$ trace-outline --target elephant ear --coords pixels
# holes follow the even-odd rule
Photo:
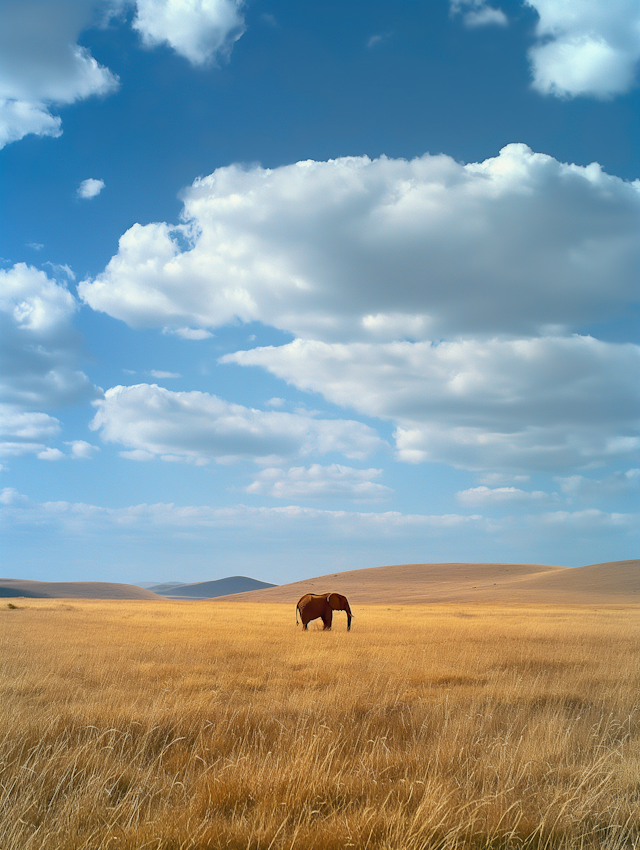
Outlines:
[[[327,596],[327,600],[333,610],[343,610],[343,606],[342,597],[336,593],[332,593]]]

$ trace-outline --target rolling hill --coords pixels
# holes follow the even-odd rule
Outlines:
[[[18,579],[0,579],[0,598],[15,597],[38,598],[112,599],[117,600],[133,599],[148,600],[158,600],[162,598],[155,593],[137,586],[126,584],[103,582],[54,582],[34,581]]]
[[[153,586],[149,589],[162,596],[174,599],[205,599],[259,590],[276,587],[276,585],[243,576],[234,576],[216,580],[186,584],[178,584],[170,583]]]
[[[574,568],[544,565],[460,563],[410,564],[377,567],[330,574],[268,589],[234,595],[226,598],[241,601],[295,603],[306,591],[318,593],[333,590],[345,593],[352,604],[410,604],[443,602],[466,603],[477,602],[551,604],[621,604],[640,603],[640,559],[596,564]]]

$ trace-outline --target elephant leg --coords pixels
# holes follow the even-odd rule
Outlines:
[[[324,630],[331,630],[332,624],[332,616],[333,612],[331,608],[322,616],[324,626],[323,627]]]

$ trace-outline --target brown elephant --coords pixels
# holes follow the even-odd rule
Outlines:
[[[303,625],[303,629],[307,630],[309,622],[315,619],[321,618],[323,622],[323,630],[331,630],[333,610],[344,610],[347,615],[347,630],[351,629],[351,620],[353,616],[348,601],[345,596],[337,593],[324,593],[322,594],[305,594],[298,602],[296,608],[296,624],[298,624],[298,612]]]

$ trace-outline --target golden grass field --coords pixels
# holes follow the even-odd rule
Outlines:
[[[166,850],[266,850],[284,848],[399,850],[438,848],[640,848],[640,607],[466,605],[356,606],[352,631],[347,634],[344,614],[336,613],[332,632],[296,628],[293,606],[218,601],[180,602],[13,599],[0,602],[0,850],[93,850],[131,848]]]

